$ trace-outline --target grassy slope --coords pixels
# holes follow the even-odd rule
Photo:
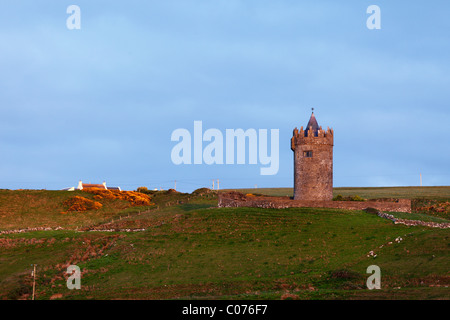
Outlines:
[[[130,208],[129,203],[123,200],[116,200],[104,199],[99,201],[104,205],[100,210],[86,212],[81,214],[77,212],[67,212],[67,208],[63,207],[63,202],[69,198],[75,196],[81,196],[93,200],[93,194],[80,191],[69,192],[65,191],[29,190],[11,191],[13,190],[0,190],[0,231],[23,228],[46,227],[56,227],[79,228],[122,216],[149,209],[144,207],[136,207]]]
[[[325,298],[412,298],[419,299],[442,298],[449,299],[450,272],[450,246],[449,231],[418,227],[405,227],[360,211],[300,208],[282,210],[247,208],[214,208],[216,201],[215,195],[194,196],[178,194],[170,195],[161,193],[154,197],[160,209],[107,224],[111,227],[146,227],[146,232],[126,233],[80,232],[68,231],[34,232],[0,237],[0,298],[14,299],[28,296],[31,287],[30,264],[38,263],[38,298],[47,299],[55,294],[62,294],[64,299],[159,298],[257,299],[290,296],[304,299]],[[68,263],[79,265],[83,271],[81,291],[71,291],[66,288],[63,273]],[[372,264],[381,266],[383,290],[365,290],[366,268]],[[331,276],[333,272],[342,269],[352,271],[338,277]],[[367,257],[367,252],[375,250],[377,258]],[[399,236],[405,239],[398,244],[393,240]],[[36,209],[31,215],[42,215]]]

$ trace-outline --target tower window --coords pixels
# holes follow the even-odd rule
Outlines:
[[[311,151],[304,151],[304,157],[307,158],[312,158],[313,156],[313,152]]]

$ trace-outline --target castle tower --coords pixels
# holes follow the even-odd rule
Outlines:
[[[332,200],[333,195],[332,191],[333,185],[333,138],[334,134],[333,130],[329,128],[325,131],[318,124],[313,111],[311,117],[305,130],[301,127],[300,131],[296,128],[294,129],[293,136],[291,140],[291,148],[294,152],[294,200]]]

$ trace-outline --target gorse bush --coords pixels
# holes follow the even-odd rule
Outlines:
[[[367,200],[363,198],[357,195],[356,195],[352,197],[351,201],[364,201]]]
[[[367,200],[357,195],[352,196],[348,196],[344,197],[340,194],[336,196],[331,200],[336,201],[365,201]]]
[[[136,192],[145,193],[145,194],[149,192],[148,188],[146,187],[138,187],[136,191]]]
[[[85,190],[82,190],[88,193],[94,194],[94,199],[99,200],[105,199],[109,199],[114,200],[114,199],[125,200],[129,202],[133,206],[148,206],[155,205],[151,201],[151,197],[146,194],[140,192],[130,191],[107,190],[97,189],[89,189]]]
[[[68,207],[67,211],[76,211],[81,212],[91,210],[97,210],[101,208],[103,204],[83,197],[77,196],[75,196],[70,198],[63,202],[64,206]]]

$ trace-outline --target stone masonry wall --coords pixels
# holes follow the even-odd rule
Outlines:
[[[218,207],[247,207],[270,208],[281,209],[281,208],[304,207],[312,207],[331,208],[353,210],[362,210],[368,208],[374,208],[381,211],[400,212],[404,212],[411,213],[411,199],[399,199],[395,201],[378,200],[366,201],[324,201],[302,200],[293,200],[288,197],[276,197],[254,196],[249,196],[236,192],[228,192],[226,193],[219,193]]]
[[[310,129],[309,136],[304,133],[303,126],[299,131],[295,128],[291,142],[291,148],[294,152],[294,200],[307,200],[322,201],[331,200],[333,195],[333,132],[329,127],[326,131],[319,128],[317,136],[314,136],[312,126]],[[307,158],[304,153],[309,151],[313,155]]]

